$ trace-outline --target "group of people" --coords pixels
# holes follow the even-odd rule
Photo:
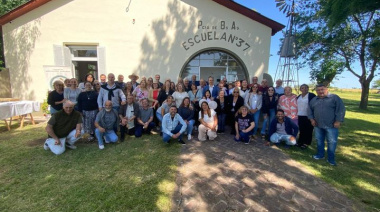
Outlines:
[[[116,132],[120,131],[120,141],[124,142],[126,134],[140,137],[144,134],[150,134],[153,129],[159,131],[165,144],[175,139],[182,144],[186,144],[182,137],[186,134],[188,140],[193,139],[192,134],[198,130],[198,141],[214,140],[218,134],[225,133],[225,126],[229,125],[235,141],[247,143],[259,136],[267,140],[266,145],[283,142],[287,145],[297,145],[304,150],[311,142],[314,129],[318,148],[318,153],[312,157],[316,159],[323,159],[325,154],[324,145],[327,138],[328,150],[328,161],[331,165],[335,165],[335,152],[339,127],[344,118],[345,110],[342,100],[336,95],[329,93],[327,87],[323,85],[317,85],[316,89],[317,95],[309,92],[309,87],[305,84],[300,86],[301,95],[292,94],[292,88],[288,86],[284,88],[281,80],[276,80],[276,86],[269,86],[266,78],[259,84],[256,75],[249,84],[246,79],[232,83],[227,83],[225,79],[215,84],[213,77],[197,80],[195,75],[184,79],[178,78],[177,83],[169,79],[160,83],[160,75],[155,75],[154,79],[143,77],[138,84],[139,76],[132,74],[127,77],[131,80],[124,83],[124,76],[119,74],[117,81],[114,74],[110,73],[107,77],[102,74],[98,82],[92,74],[87,74],[84,81],[78,85],[77,80],[73,78],[63,83],[59,81],[54,82],[55,90],[49,93],[48,100],[52,116],[46,128],[49,135],[44,147],[57,154],[64,152],[66,147],[75,149],[74,144],[83,133],[90,134],[89,139],[97,139],[100,150],[105,148],[104,144],[117,142],[119,138]],[[261,131],[257,131],[261,123]]]

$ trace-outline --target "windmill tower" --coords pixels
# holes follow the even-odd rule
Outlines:
[[[298,94],[299,86],[299,79],[296,52],[296,45],[295,41],[296,31],[296,26],[294,22],[295,14],[296,16],[295,10],[296,6],[294,0],[276,0],[276,5],[279,9],[281,11],[287,15],[288,19],[288,23],[286,27],[285,37],[282,44],[280,52],[280,56],[278,64],[275,75],[274,80],[281,79],[283,82],[283,86],[291,86]]]

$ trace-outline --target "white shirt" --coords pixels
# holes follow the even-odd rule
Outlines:
[[[188,93],[184,91],[184,92],[181,93],[176,91],[176,93],[175,91],[172,95],[175,101],[177,109],[178,107],[179,109],[179,107],[182,103],[182,102],[185,97],[189,97]]]
[[[213,124],[214,122],[214,117],[216,114],[216,113],[213,109],[209,109],[211,110],[211,117],[208,116],[208,114],[204,114],[203,120],[208,124]],[[199,119],[200,119],[202,118],[201,113],[203,111],[199,111]]]
[[[210,86],[212,85],[209,85],[209,90],[212,96],[212,90],[213,92],[214,85]]]
[[[309,105],[308,98],[308,94],[306,94],[303,98],[301,94],[300,96],[297,100],[298,111],[297,115],[300,116],[305,116],[309,115],[307,113]]]
[[[128,119],[128,120],[132,117],[134,116],[134,112],[133,103],[132,105],[128,105],[127,108],[126,112],[126,116]],[[129,122],[128,123],[128,129],[132,129],[134,126],[134,120],[133,120]]]

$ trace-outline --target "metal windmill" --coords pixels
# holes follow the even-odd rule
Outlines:
[[[298,92],[299,84],[299,79],[297,62],[296,58],[296,45],[295,41],[296,31],[296,26],[294,20],[296,13],[295,8],[296,10],[296,5],[294,0],[276,0],[276,5],[279,9],[281,11],[287,15],[288,19],[288,23],[286,28],[285,37],[282,44],[280,52],[280,56],[278,64],[275,75],[275,80],[280,79],[283,81],[283,85],[292,87],[294,89]]]

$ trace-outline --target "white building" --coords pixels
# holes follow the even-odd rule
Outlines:
[[[161,79],[183,77],[194,74],[203,78],[214,76],[217,80],[224,76],[229,80],[249,78],[255,75],[261,77],[268,69],[271,36],[281,30],[284,26],[258,13],[232,1],[228,0],[131,0],[124,1],[106,0],[32,0],[0,18],[3,37],[5,64],[9,71],[12,97],[41,101],[46,98],[46,93],[51,82],[46,72],[57,71],[71,74],[81,80],[87,72],[93,72],[96,76],[109,73],[128,75],[134,73],[140,76],[153,76],[157,73],[161,75]],[[66,76],[57,76],[58,79]]]

